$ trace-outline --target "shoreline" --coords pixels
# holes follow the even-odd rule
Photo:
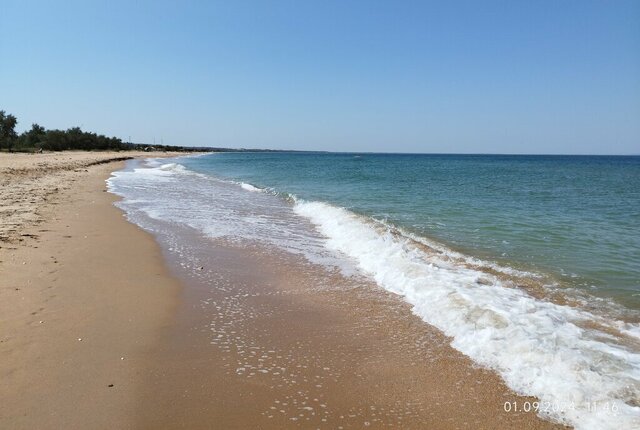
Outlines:
[[[449,345],[450,339],[412,313],[410,305],[370,283],[350,282],[335,274],[322,286],[317,277],[324,275],[300,261],[260,248],[239,248],[227,242],[198,238],[186,229],[179,233],[189,237],[194,259],[187,262],[167,256],[172,271],[186,286],[176,317],[176,324],[165,331],[164,339],[151,353],[157,368],[148,368],[146,390],[139,400],[137,428],[206,428],[213,421],[222,428],[438,428],[442,429],[471,428],[485,429],[502,428],[557,429],[568,428],[542,419],[531,412],[504,412],[504,402],[530,406],[536,399],[514,394],[494,372],[481,368]],[[168,385],[175,388],[175,392],[161,388]],[[196,375],[198,384],[191,383]]]
[[[21,229],[23,240],[0,247],[0,313],[2,332],[0,374],[4,383],[0,391],[0,426],[14,428],[209,428],[214,424],[228,428],[339,427],[536,428],[564,428],[538,418],[534,413],[504,413],[504,401],[534,402],[511,392],[493,372],[479,368],[448,345],[448,339],[414,315],[407,304],[372,286],[316,289],[317,271],[300,271],[299,262],[258,248],[247,250],[185,234],[196,253],[200,267],[185,267],[172,258],[162,241],[129,222],[113,203],[119,198],[105,191],[104,180],[123,164],[95,165],[71,174],[78,179],[42,204],[38,225]],[[345,282],[332,277],[331,286]]]
[[[10,181],[21,185],[18,189],[32,198],[22,203],[22,214],[36,215],[21,225],[15,240],[0,242],[0,379],[0,427],[18,429],[130,428],[134,415],[140,369],[144,367],[143,352],[157,343],[159,330],[170,324],[181,285],[166,271],[161,252],[152,236],[126,221],[120,210],[112,204],[118,198],[106,192],[104,181],[122,162],[84,166],[96,161],[91,153],[62,153],[44,157],[28,156],[27,162],[37,161],[44,172],[28,172],[27,178],[21,177]],[[55,155],[65,168],[47,170],[47,165]],[[112,157],[104,152],[99,159]]]

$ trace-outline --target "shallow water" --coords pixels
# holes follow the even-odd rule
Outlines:
[[[199,157],[154,161],[115,173],[108,187],[124,198],[120,204],[131,220],[151,230],[155,222],[187,226],[205,236],[232,242],[238,246],[254,244],[292,254],[346,276],[365,276],[412,305],[414,313],[452,338],[452,346],[484,366],[496,370],[515,392],[538,397],[547,408],[540,414],[578,428],[631,428],[640,423],[640,332],[636,311],[589,295],[598,278],[603,280],[597,291],[600,295],[621,297],[628,305],[636,287],[634,281],[638,238],[634,236],[633,212],[617,213],[637,209],[637,158],[568,160],[509,157],[408,156],[323,154],[215,154]],[[588,238],[576,237],[575,246],[567,245],[572,233],[592,231]],[[617,183],[617,191],[599,189],[605,183]],[[563,291],[563,300],[546,291]]]
[[[194,170],[293,195],[305,200],[321,201],[349,209],[353,212],[384,220],[416,234],[441,241],[450,247],[512,267],[553,274],[569,285],[606,297],[613,297],[628,306],[640,309],[640,157],[574,156],[434,155],[380,154],[226,153],[185,160],[184,165]]]

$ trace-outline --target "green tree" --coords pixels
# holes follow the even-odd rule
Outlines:
[[[17,136],[15,129],[17,123],[17,119],[14,115],[8,114],[3,110],[0,113],[0,148],[7,147],[11,151],[14,142]]]
[[[42,135],[46,132],[45,128],[36,123],[33,123],[32,126],[31,130],[27,133],[29,133],[33,135]]]
[[[22,137],[23,142],[26,147],[33,147],[40,146],[42,142],[46,140],[46,132],[45,128],[41,126],[36,123],[34,123],[29,131],[24,132]]]

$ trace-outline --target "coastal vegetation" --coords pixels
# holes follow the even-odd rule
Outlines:
[[[73,127],[66,130],[54,129],[46,129],[35,122],[30,129],[19,134],[15,131],[18,123],[17,117],[0,109],[0,151],[19,152],[53,151],[74,150],[96,150],[100,151],[109,150],[113,151],[128,150],[137,150],[144,149],[158,151],[192,151],[196,149],[179,146],[134,144],[130,142],[125,142],[116,137],[110,137],[100,134],[84,131],[79,127]]]
[[[92,132],[83,131],[80,127],[73,127],[66,130],[56,129],[46,129],[37,123],[33,123],[30,129],[26,130],[20,134],[15,131],[18,123],[17,117],[0,109],[0,152],[31,152],[77,150],[96,151],[125,151],[129,150],[158,151],[189,152],[281,152],[284,150],[270,149],[242,148],[233,148],[202,146],[180,146],[125,142],[121,139],[116,137],[110,137]],[[284,152],[305,152],[303,151],[285,150]]]

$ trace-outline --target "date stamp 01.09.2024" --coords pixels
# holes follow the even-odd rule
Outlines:
[[[545,414],[554,413],[562,413],[577,409],[586,410],[590,412],[602,412],[614,415],[618,413],[619,408],[617,404],[613,402],[604,402],[600,401],[586,402],[579,404],[572,402],[566,403],[537,401],[508,401],[503,404],[504,411],[508,413],[513,412],[533,412]]]

